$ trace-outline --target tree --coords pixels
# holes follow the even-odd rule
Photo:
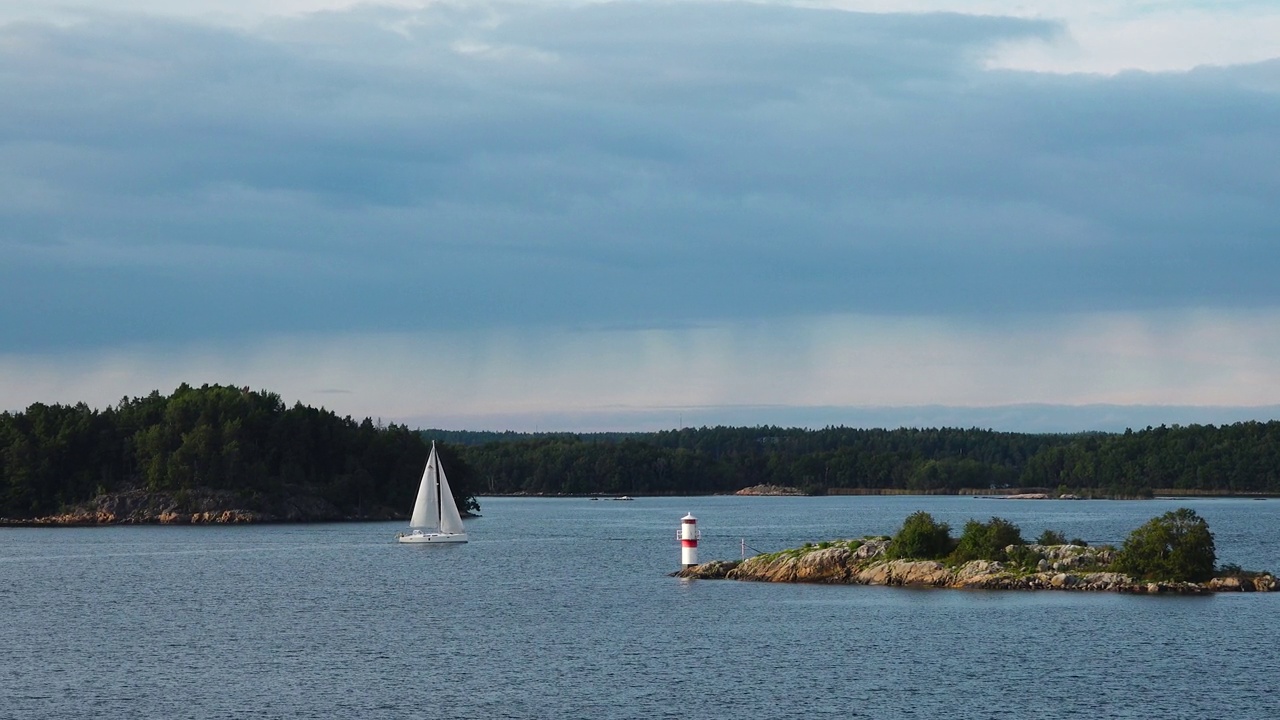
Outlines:
[[[1065,535],[1061,532],[1050,529],[1046,529],[1042,533],[1036,540],[1036,544],[1046,546],[1063,545],[1068,544]]]
[[[927,512],[917,511],[906,518],[902,526],[894,536],[888,550],[889,557],[904,559],[935,559],[944,557],[951,552],[953,543],[950,534],[950,526],[945,523],[939,523]]]
[[[987,524],[972,519],[966,523],[963,533],[951,558],[956,562],[966,562],[972,560],[1007,560],[1005,548],[1011,545],[1024,545],[1019,527],[1008,520],[993,516]]]
[[[1115,568],[1138,579],[1149,580],[1202,582],[1213,577],[1216,555],[1213,535],[1210,531],[1207,522],[1190,509],[1181,508],[1150,520],[1132,532],[1125,541],[1117,556]]]

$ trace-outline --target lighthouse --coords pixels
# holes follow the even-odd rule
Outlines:
[[[700,535],[696,525],[697,519],[690,513],[681,519],[681,525],[678,535],[681,542],[681,559],[682,567],[687,568],[697,565],[697,546]]]

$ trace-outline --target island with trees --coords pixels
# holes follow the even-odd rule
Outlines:
[[[996,516],[987,521],[968,520],[958,540],[951,537],[950,527],[922,511],[908,516],[893,537],[871,536],[858,539],[826,541],[737,561],[714,561],[686,568],[674,574],[684,578],[758,581],[1015,590],[1081,590],[1160,594],[1200,594],[1225,591],[1277,591],[1280,585],[1271,572],[1247,571],[1233,565],[1217,567],[1215,541],[1206,521],[1191,509],[1182,508],[1157,516],[1133,531],[1119,547],[1090,547],[1078,538],[1068,542],[1060,532],[1046,529],[1033,543],[1024,542],[1019,526]]]
[[[355,420],[297,403],[288,408],[277,393],[210,384],[198,388],[183,384],[167,397],[155,392],[100,411],[84,405],[32,405],[23,413],[0,413],[0,522],[11,524],[74,525],[126,523],[204,523],[293,522],[407,518],[430,447],[421,434],[404,426]],[[439,447],[460,510],[477,511],[466,466],[451,446]]]

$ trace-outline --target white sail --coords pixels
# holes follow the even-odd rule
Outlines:
[[[443,533],[463,533],[464,529],[458,509],[449,487],[447,479],[442,467],[437,462],[437,469],[439,484],[440,510],[439,517],[439,530]],[[433,458],[434,456],[434,444],[433,446]]]
[[[421,480],[410,520],[410,527],[415,528],[439,530],[439,523],[437,485],[435,477],[439,464],[435,449],[434,444]]]

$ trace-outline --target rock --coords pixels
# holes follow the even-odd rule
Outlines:
[[[941,563],[936,561],[895,560],[886,562],[877,563],[857,574],[858,579],[865,584],[902,586],[903,585],[916,585],[938,587],[950,585],[955,581],[955,575]]]
[[[1214,591],[1242,591],[1247,583],[1250,590],[1254,590],[1252,582],[1242,580],[1242,578],[1234,576],[1228,577],[1214,577],[1207,582],[1207,586]]]
[[[1108,572],[1097,572],[1095,573],[1086,573],[1078,576],[1080,581],[1079,585],[1080,589],[1113,591],[1134,584],[1129,576],[1120,573]]]
[[[796,577],[798,581],[828,582],[847,579],[850,567],[848,560],[851,553],[846,547],[833,547],[802,554],[796,561]]]
[[[865,540],[853,553],[852,558],[855,560],[866,560],[883,556],[886,551],[890,541],[884,538],[874,538]]]
[[[1020,589],[1030,589],[1026,578],[1017,576],[1001,571],[989,573],[969,575],[965,577],[957,577],[950,587],[956,588],[979,589],[1001,589],[1005,590]]]
[[[758,485],[741,489],[734,494],[736,495],[751,496],[799,496],[805,494],[797,488],[788,486],[783,486],[768,484]]]
[[[1004,568],[1003,564],[997,561],[975,560],[966,563],[955,572],[956,580],[960,581],[964,581],[974,577],[991,575],[1002,572]]]
[[[1225,576],[1212,578],[1204,585],[1208,590],[1218,592],[1229,592],[1233,591],[1248,592],[1272,592],[1278,589],[1275,577],[1269,573],[1262,573],[1254,576]]]
[[[851,553],[846,546],[835,546],[830,548],[816,549],[805,552],[786,552],[778,554],[758,556],[745,561],[733,572],[737,578],[775,582],[814,582],[818,583],[845,582],[849,580],[854,564],[849,562]]]
[[[741,561],[713,561],[683,569],[672,574],[677,577],[695,579],[722,579],[727,577],[730,571],[737,567]]]

